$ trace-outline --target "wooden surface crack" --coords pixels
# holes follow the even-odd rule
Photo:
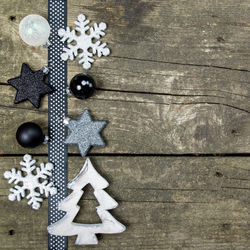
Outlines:
[[[224,103],[210,102],[192,102],[188,103],[172,103],[170,104],[181,105],[196,105],[203,104],[216,105],[220,105],[228,107],[241,111],[248,113],[250,113],[250,111],[246,110],[247,109],[242,109],[238,107],[230,105]]]
[[[161,63],[165,64],[178,65],[184,66],[199,67],[213,68],[217,69],[221,69],[233,71],[246,72],[250,72],[250,70],[248,69],[242,69],[232,68],[224,66],[209,65],[203,64],[194,64],[186,63],[176,62],[164,61],[148,59],[136,58],[120,56],[116,56],[112,55],[110,57],[121,59],[132,60],[144,62]]]

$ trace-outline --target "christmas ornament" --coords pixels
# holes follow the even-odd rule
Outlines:
[[[89,75],[85,74],[79,74],[75,76],[74,76],[71,81],[70,84],[70,90],[75,97],[79,99],[86,99],[90,97],[94,92],[95,87],[95,83],[94,81]]]
[[[53,195],[57,193],[57,189],[53,185],[53,183],[48,181],[48,177],[52,175],[51,172],[53,168],[53,164],[49,163],[41,163],[39,167],[35,166],[36,161],[32,159],[32,155],[26,154],[23,158],[24,161],[20,161],[20,165],[25,166],[21,170],[17,170],[13,168],[9,171],[4,171],[4,178],[9,179],[8,184],[14,182],[15,185],[14,188],[10,188],[10,193],[8,197],[9,201],[16,201],[14,200],[20,201],[24,196],[29,200],[27,204],[32,206],[33,209],[39,209],[43,199],[40,194],[44,194],[47,198],[49,195]],[[25,194],[26,190],[30,191],[28,195]],[[36,174],[33,174],[34,170],[36,170]]]
[[[48,39],[50,34],[50,28],[49,24],[46,19],[39,15],[33,14],[27,16],[22,19],[19,25],[19,33],[23,41],[29,45],[34,46],[38,46],[45,45],[45,46],[49,45]]]
[[[109,184],[95,169],[89,159],[87,159],[83,167],[78,175],[68,184],[68,188],[74,191],[59,204],[59,209],[67,213],[62,219],[47,227],[47,229],[50,234],[62,236],[69,236],[78,235],[75,243],[77,245],[87,245],[98,244],[96,234],[109,234],[120,233],[126,230],[126,227],[115,219],[107,210],[113,209],[117,207],[117,202],[107,193],[103,189],[107,188]],[[82,224],[73,222],[80,208],[77,204],[84,192],[82,190],[88,183],[94,188],[94,194],[100,205],[96,209],[97,213],[101,219],[102,223],[96,224]]]
[[[70,133],[66,139],[65,142],[67,144],[74,144],[78,145],[80,152],[83,157],[86,156],[86,155],[89,150],[91,146],[99,146],[103,147],[106,145],[101,137],[100,133],[103,129],[105,127],[106,123],[105,121],[93,121],[90,114],[88,110],[84,110],[84,111],[78,120],[75,120],[65,119],[65,125],[69,127]]]
[[[41,144],[47,140],[48,138],[44,135],[42,130],[40,126],[35,123],[31,122],[26,122],[28,123],[23,123],[17,130],[16,134],[16,138],[18,142],[22,147],[29,148],[33,148]]]
[[[40,104],[41,96],[52,92],[53,91],[52,87],[45,83],[44,79],[46,75],[43,69],[36,71],[32,71],[30,67],[27,64],[23,63],[22,65],[21,74],[19,77],[13,78],[8,80],[8,83],[15,88],[16,88],[17,92],[14,103],[16,104],[26,100],[28,100],[37,108],[39,108]]]
[[[71,31],[69,27],[65,29],[59,29],[58,34],[62,38],[61,41],[63,42],[67,41],[67,47],[62,50],[64,51],[61,55],[61,59],[65,61],[69,59],[72,60],[78,55],[80,59],[78,64],[82,64],[84,69],[90,69],[91,65],[94,61],[93,56],[97,54],[98,57],[104,56],[108,56],[110,54],[110,50],[106,47],[107,43],[102,43],[98,39],[105,35],[104,31],[108,25],[102,22],[98,25],[99,24],[94,23],[94,27],[89,27],[88,25],[90,21],[86,19],[85,15],[80,14],[77,21],[74,22],[76,26],[75,30]],[[99,41],[94,42],[93,43],[93,39],[97,39]],[[76,33],[76,31],[80,33],[79,37]],[[85,33],[89,30],[89,34]],[[83,51],[79,54],[79,50]]]

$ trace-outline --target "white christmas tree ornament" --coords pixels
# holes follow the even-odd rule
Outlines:
[[[98,40],[105,35],[104,31],[108,26],[102,22],[98,24],[95,22],[93,27],[89,27],[88,25],[90,21],[82,14],[80,14],[77,21],[74,22],[76,26],[75,30],[71,31],[69,27],[65,29],[59,29],[58,34],[62,38],[61,41],[63,42],[67,41],[67,47],[62,50],[64,51],[61,55],[61,59],[65,61],[69,59],[72,60],[78,55],[80,59],[78,64],[82,64],[84,69],[90,69],[91,65],[94,61],[93,56],[97,54],[98,57],[105,56],[109,56],[110,52],[109,48],[106,47],[107,43],[102,43]],[[80,35],[76,35],[76,31],[80,33]],[[92,41],[96,38],[96,42]],[[79,51],[80,50],[83,52],[79,53]],[[89,31],[89,34],[86,32]]]
[[[89,245],[98,244],[96,234],[109,234],[120,233],[125,231],[126,227],[115,219],[107,210],[113,209],[118,205],[116,201],[111,197],[103,190],[109,185],[107,181],[96,171],[89,159],[87,159],[83,167],[78,175],[68,184],[68,188],[72,189],[73,191],[70,195],[60,202],[59,209],[66,212],[66,215],[61,219],[55,223],[47,227],[47,229],[50,234],[62,236],[69,236],[78,235],[75,243],[77,245]],[[94,194],[100,205],[96,209],[97,213],[101,219],[102,223],[94,224],[82,224],[73,222],[80,208],[77,204],[84,192],[82,189],[89,183],[94,189]]]
[[[32,159],[31,155],[27,154],[23,158],[24,161],[20,161],[20,165],[25,166],[21,170],[17,170],[13,168],[9,171],[4,171],[4,178],[9,179],[8,184],[14,182],[15,185],[14,188],[10,188],[10,193],[8,197],[9,201],[16,201],[14,200],[20,201],[24,196],[29,200],[27,204],[32,206],[33,209],[40,209],[40,203],[42,203],[43,199],[40,194],[44,194],[47,198],[49,195],[53,195],[57,193],[57,189],[53,186],[53,182],[48,182],[48,177],[52,175],[53,164],[49,163],[41,163],[39,167],[35,166],[36,161]],[[29,193],[27,197],[25,193],[28,189]],[[36,170],[36,174],[33,174],[34,170]],[[43,183],[39,181],[43,179]],[[37,188],[39,191],[38,193],[36,190]]]

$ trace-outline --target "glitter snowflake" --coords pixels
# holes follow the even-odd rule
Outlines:
[[[57,193],[57,189],[53,186],[53,182],[47,181],[48,177],[52,175],[51,172],[53,168],[53,164],[49,163],[41,163],[39,167],[35,166],[36,161],[32,159],[31,155],[27,154],[23,156],[23,161],[20,162],[20,165],[24,166],[21,171],[14,168],[9,171],[4,171],[4,178],[9,179],[8,184],[14,182],[15,185],[14,188],[10,188],[10,193],[8,197],[9,201],[16,201],[14,200],[20,201],[25,195],[28,200],[28,205],[32,205],[32,209],[39,209],[43,199],[40,194],[44,194],[47,198],[49,195],[53,195]],[[30,193],[26,196],[26,190]],[[36,170],[36,174],[33,174],[34,170]],[[39,181],[43,179],[43,183]]]
[[[94,61],[93,56],[97,54],[98,57],[105,56],[109,56],[110,52],[109,48],[106,48],[107,43],[101,43],[98,39],[105,35],[104,31],[108,26],[102,22],[98,24],[94,23],[94,27],[89,27],[88,25],[90,21],[82,14],[80,14],[77,21],[74,22],[76,26],[75,30],[71,31],[69,27],[65,29],[59,29],[58,34],[62,38],[61,41],[63,42],[67,41],[67,47],[62,50],[64,51],[61,55],[62,60],[66,61],[67,59],[73,60],[77,55],[80,59],[78,64],[82,64],[84,69],[90,69],[91,65]],[[80,35],[76,35],[76,31],[80,33]],[[81,54],[78,50],[82,50]],[[95,43],[94,40],[98,40]],[[89,31],[89,33],[86,32]]]

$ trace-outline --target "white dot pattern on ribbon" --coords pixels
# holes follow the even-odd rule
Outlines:
[[[49,61],[48,65],[50,70],[49,75],[49,82],[55,91],[49,97],[49,135],[50,139],[49,146],[49,161],[54,164],[54,171],[51,179],[58,190],[57,194],[49,198],[49,224],[54,223],[63,217],[65,213],[62,211],[58,210],[58,205],[60,201],[64,199],[67,195],[67,147],[64,142],[66,135],[66,129],[63,123],[64,118],[67,114],[67,96],[66,92],[67,80],[67,67],[65,62],[61,60],[60,55],[63,50],[63,43],[60,42],[60,37],[56,34],[60,28],[66,27],[67,1],[63,0],[49,0],[49,12],[48,12],[51,34],[49,39],[51,44],[48,49],[49,51]],[[64,237],[49,235],[49,244],[48,248],[52,250],[63,250],[67,249],[67,237]]]

